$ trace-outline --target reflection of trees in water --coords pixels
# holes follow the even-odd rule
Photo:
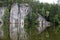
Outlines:
[[[59,32],[60,28],[59,30],[58,26],[53,26],[46,28],[47,29],[42,32],[43,33],[38,34],[37,30],[33,28],[30,29],[28,35],[29,33],[29,38],[30,36],[29,40],[43,40],[41,39],[45,40],[49,40],[47,39],[52,40],[52,39],[56,40],[60,37],[57,36],[60,36],[60,30]],[[56,27],[58,28],[55,28]]]

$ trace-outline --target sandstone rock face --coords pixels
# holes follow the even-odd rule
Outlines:
[[[16,3],[14,3],[11,8],[10,17],[10,36],[12,40],[19,40],[17,39],[21,40],[25,40],[25,37],[26,33],[25,35],[24,24],[24,19],[29,12],[30,8],[28,4],[19,4],[19,5]]]

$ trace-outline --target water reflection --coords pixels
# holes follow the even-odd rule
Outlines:
[[[59,32],[60,28],[60,25],[56,25],[58,26],[51,26],[47,28],[45,29],[47,30],[45,30],[39,34],[38,33],[36,29],[36,31],[32,29],[31,28],[30,35],[29,37],[31,38],[28,40],[57,40],[58,39],[59,40],[60,38],[59,39],[60,35],[60,30]],[[32,30],[33,30],[33,31],[32,32]]]

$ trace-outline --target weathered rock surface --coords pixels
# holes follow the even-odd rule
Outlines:
[[[17,28],[18,28],[17,23],[19,22],[17,21],[18,20],[18,5],[17,4],[13,4],[11,8],[11,12],[10,12],[10,36],[12,40],[17,40],[17,37],[19,37],[17,36]],[[17,22],[17,23],[16,23]],[[16,24],[15,23],[16,23]]]
[[[21,40],[25,40],[25,37],[26,33],[25,35],[24,24],[24,19],[29,12],[30,10],[30,8],[28,4],[19,4],[19,5],[16,3],[15,2],[12,6],[10,14],[10,36],[12,40],[19,40],[17,39]]]

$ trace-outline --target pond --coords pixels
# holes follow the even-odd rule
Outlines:
[[[28,40],[59,40],[60,38],[60,32],[58,28],[60,26],[52,26],[48,28],[45,28],[47,29],[42,32],[43,33],[38,33],[35,29],[31,29],[29,34],[29,38],[31,39]]]

